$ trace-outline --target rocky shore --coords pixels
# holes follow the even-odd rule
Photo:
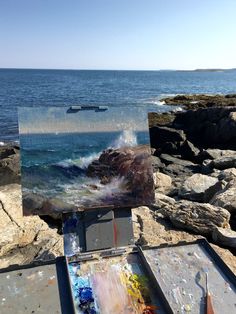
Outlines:
[[[180,241],[191,241],[200,237],[207,237],[215,249],[233,271],[236,271],[236,215],[236,95],[217,96],[197,95],[182,95],[165,99],[166,103],[183,107],[189,109],[185,111],[159,114],[153,112],[149,116],[151,141],[155,188],[155,200],[152,206],[141,206],[133,209],[133,222],[136,241],[140,244],[158,245],[164,243],[176,243]],[[19,148],[10,146],[2,146],[0,152],[0,267],[5,267],[14,263],[23,264],[39,258],[47,259],[63,254],[62,243],[62,238],[57,229],[50,227],[40,216],[22,217],[21,197],[19,181]],[[92,164],[88,170],[92,176],[97,165]],[[100,180],[109,180],[109,175],[107,177]],[[109,157],[108,151],[103,157]]]

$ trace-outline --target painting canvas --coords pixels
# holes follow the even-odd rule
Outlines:
[[[147,115],[146,111],[141,108],[103,107],[52,107],[27,107],[18,109],[21,156],[21,170],[22,180],[23,210],[25,215],[35,214],[44,215],[54,212],[68,212],[92,208],[107,207],[131,207],[153,203],[154,194]]]

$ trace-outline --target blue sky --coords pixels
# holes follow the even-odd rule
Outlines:
[[[236,67],[236,42],[235,38],[236,26],[236,0],[106,0],[0,0],[0,67],[92,69],[134,69],[147,70],[170,69],[219,68],[225,68]]]

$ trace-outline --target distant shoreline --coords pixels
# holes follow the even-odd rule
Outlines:
[[[16,68],[12,67],[13,68],[5,67],[7,68],[1,67],[0,66],[0,70],[22,70],[37,71],[35,70],[42,71],[93,71],[122,72],[219,72],[232,71],[236,71],[236,68],[214,68],[184,69],[82,69],[62,68],[29,68],[23,68],[25,67],[20,68]]]

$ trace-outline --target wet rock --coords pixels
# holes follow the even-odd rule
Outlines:
[[[211,235],[215,227],[229,228],[229,224],[230,214],[225,208],[218,207],[205,203],[190,202],[190,201],[184,200],[177,202],[173,205],[163,206],[160,211],[165,217],[169,218],[173,225],[177,227],[185,230],[189,230],[201,235]]]
[[[222,185],[221,182],[219,182],[217,178],[212,177],[201,174],[195,174],[190,177],[186,179],[183,185],[179,191],[179,196],[185,199],[201,202],[208,202],[213,196],[216,193],[221,189],[222,189]]]
[[[209,107],[219,107],[236,106],[236,95],[234,94],[222,95],[217,95],[195,94],[191,95],[185,94],[187,95],[179,95],[172,97],[166,97],[160,100],[165,102],[168,105],[174,105],[178,106],[182,105],[183,106],[187,109],[208,108]]]
[[[155,189],[159,191],[159,192],[166,193],[170,190],[172,182],[172,181],[171,177],[167,175],[160,172],[155,172],[153,175],[154,181],[154,185]]]
[[[50,229],[46,223],[37,216],[25,217],[22,216],[22,209],[21,190],[19,184],[10,184],[0,188],[0,235],[1,233],[0,242],[0,267],[6,267],[13,263],[18,264],[29,263],[38,258],[55,258],[55,257],[63,254],[63,243],[62,238],[55,229]]]

